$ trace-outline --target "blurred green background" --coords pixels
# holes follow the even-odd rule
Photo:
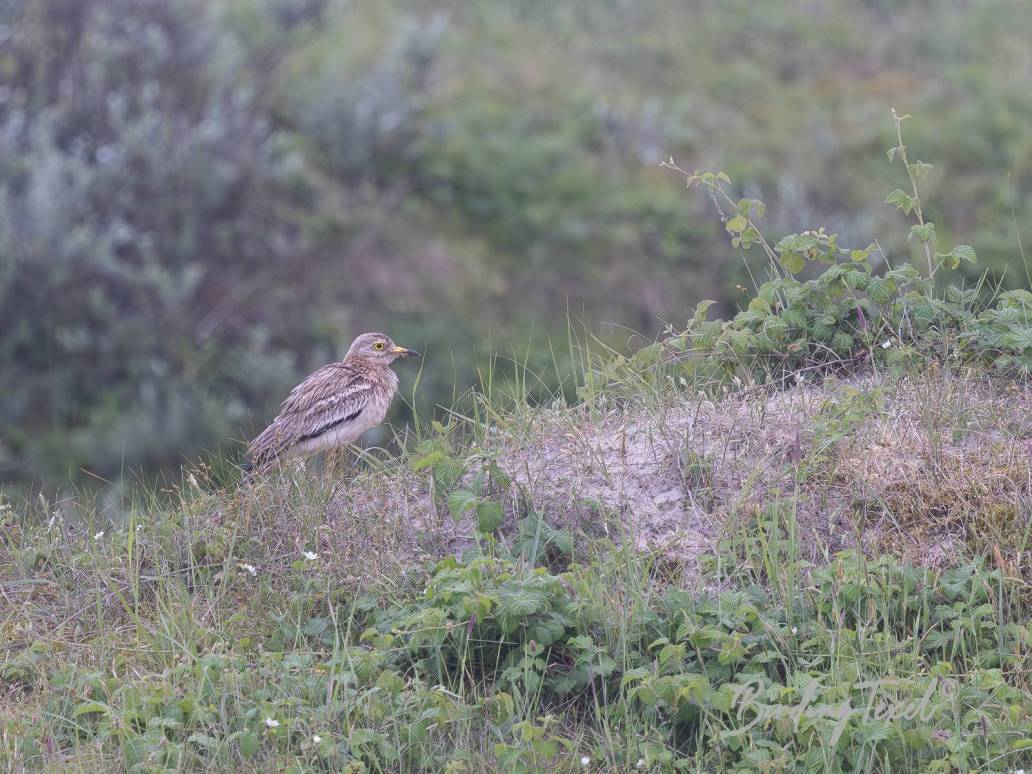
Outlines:
[[[767,201],[766,230],[771,235],[825,225],[851,247],[878,238],[894,259],[905,255],[907,229],[883,196],[905,182],[884,155],[893,142],[890,106],[917,116],[907,126],[911,156],[937,165],[925,187],[926,210],[944,243],[967,242],[1005,286],[1029,284],[1016,233],[1032,244],[1032,4],[1022,0],[875,0],[671,2],[616,0],[430,2],[426,0],[4,0],[0,5],[0,483],[118,477],[128,469],[157,471],[247,437],[271,418],[288,389],[312,369],[341,356],[355,333],[380,329],[426,354],[418,399],[432,407],[474,382],[488,352],[529,352],[530,365],[555,378],[548,337],[564,352],[570,320],[623,349],[632,330],[649,339],[667,322],[680,326],[701,298],[715,298],[727,314],[751,285],[744,258],[730,248],[712,203],[657,166],[671,155],[684,167],[727,171],[738,193]],[[405,390],[414,377],[407,363],[400,369]]]

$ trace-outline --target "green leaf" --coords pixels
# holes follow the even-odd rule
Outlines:
[[[947,266],[951,269],[955,269],[959,267],[962,260],[973,264],[977,262],[977,258],[974,249],[967,245],[957,245],[953,250],[948,253],[935,253],[934,258],[939,266]]]
[[[727,220],[725,227],[726,231],[730,233],[741,233],[748,225],[748,219],[742,215],[737,215]]]
[[[445,456],[444,452],[439,449],[433,451],[416,461],[412,465],[413,471],[417,472],[429,467],[433,466],[444,460]]]
[[[461,477],[465,471],[465,466],[462,460],[446,457],[433,465],[433,476],[436,486],[442,491],[448,491]]]
[[[772,301],[765,297],[758,295],[749,301],[747,309],[765,314],[770,313],[772,306]]]
[[[492,483],[502,490],[507,490],[511,485],[511,478],[496,462],[491,462],[487,467]]]
[[[755,213],[756,217],[762,217],[765,212],[765,203],[759,200],[750,198],[741,198],[737,205],[737,212],[741,215],[748,217]]]
[[[79,717],[85,714],[96,713],[106,714],[109,710],[107,705],[98,701],[85,701],[76,706],[72,713],[73,718]]]
[[[258,751],[260,744],[259,737],[252,731],[247,731],[240,736],[238,742],[238,747],[241,757],[248,759],[252,758]]]
[[[805,267],[805,259],[800,253],[794,252],[788,252],[783,254],[779,258],[780,262],[785,269],[791,274],[797,274]]]
[[[920,181],[926,178],[933,165],[919,160],[908,165],[908,170],[911,176]]]
[[[348,744],[353,747],[357,747],[369,744],[377,740],[377,734],[373,730],[364,728],[352,729],[348,736]]]
[[[503,691],[498,691],[487,702],[488,708],[492,718],[497,723],[502,723],[513,715],[515,708],[515,703],[511,695]]]
[[[187,742],[194,744],[206,750],[213,750],[218,748],[219,742],[216,738],[202,733],[194,733],[187,737]]]
[[[705,321],[707,310],[716,302],[712,300],[702,300],[697,306],[692,318],[687,327],[687,330],[691,330],[700,324]]]
[[[910,214],[919,204],[919,199],[906,193],[900,189],[896,189],[889,194],[885,199],[885,203],[895,205],[898,209],[906,214]]]
[[[302,628],[302,633],[308,636],[318,637],[325,633],[331,622],[329,617],[315,617],[309,618]]]
[[[880,720],[872,720],[862,724],[858,730],[865,744],[876,744],[887,739],[896,732],[895,728],[887,722]]]
[[[448,498],[448,507],[450,515],[455,521],[459,521],[467,510],[475,507],[478,499],[474,493],[465,489],[459,489],[451,493]]]
[[[492,533],[499,527],[503,520],[504,516],[504,512],[501,506],[496,502],[484,500],[476,504],[476,511],[478,526],[478,530],[483,533]]]
[[[850,259],[855,262],[861,262],[866,260],[876,248],[876,244],[872,243],[863,249],[856,249],[849,251]]]
[[[738,241],[742,248],[749,249],[753,243],[759,239],[759,232],[750,224],[742,233]]]
[[[530,615],[544,609],[547,605],[547,598],[543,592],[537,590],[515,587],[500,590],[497,614],[500,626],[505,634],[511,634]]]
[[[784,237],[775,245],[775,250],[778,254],[789,252],[794,252],[805,253],[816,250],[820,245],[818,238],[809,232],[808,234],[791,234]]]
[[[916,224],[912,226],[909,234],[908,239],[912,239],[916,236],[922,243],[929,243],[935,240],[935,228],[933,222],[928,222],[923,224]]]
[[[974,249],[970,246],[961,244],[954,247],[952,253],[957,256],[962,260],[974,264],[977,262],[977,257]]]

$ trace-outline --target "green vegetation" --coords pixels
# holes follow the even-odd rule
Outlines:
[[[0,756],[33,770],[225,770],[236,769],[406,771],[832,770],[923,771],[1012,770],[1032,761],[1032,635],[1027,605],[1002,573],[974,563],[941,573],[845,553],[823,567],[811,567],[792,552],[790,513],[745,523],[714,558],[722,573],[720,591],[703,591],[663,572],[648,559],[601,541],[546,558],[525,545],[518,553],[490,540],[468,550],[466,556],[418,565],[395,578],[362,578],[352,587],[333,557],[265,552],[246,539],[258,526],[230,520],[221,531],[239,534],[232,550],[198,559],[167,551],[178,518],[205,508],[188,492],[183,508],[136,528],[71,538],[67,529],[5,516],[5,541],[34,589],[11,585],[14,595],[59,610],[85,606],[72,633],[12,611],[4,636],[26,644],[8,655],[0,678],[6,695]],[[212,527],[194,524],[194,540],[212,541]],[[314,546],[318,524],[309,523],[301,542]]]
[[[724,224],[733,239],[763,245],[773,276],[746,310],[729,321],[706,321],[704,306],[687,329],[629,358],[584,354],[579,404],[533,407],[529,392],[479,393],[468,413],[429,423],[407,453],[364,455],[343,479],[337,469],[283,470],[261,481],[220,486],[224,473],[201,466],[163,495],[126,503],[124,523],[67,502],[0,504],[0,580],[9,611],[1,619],[0,760],[15,770],[566,771],[1012,771],[1032,765],[1032,535],[1028,417],[998,398],[1001,390],[1022,406],[1032,399],[1023,358],[1024,294],[936,289],[914,273],[873,272],[868,249],[841,248],[824,229],[767,242],[754,223],[764,206],[748,198]],[[962,245],[940,253],[929,232],[919,231],[935,276],[974,256]],[[643,507],[669,499],[678,501],[676,531],[660,535],[664,514]],[[688,178],[723,195],[728,175],[699,173]],[[823,274],[805,282],[794,277],[813,259],[828,264]],[[648,496],[629,509],[621,494],[637,486]],[[647,424],[649,457],[628,428]],[[679,533],[693,530],[706,544],[679,542]]]
[[[975,66],[968,33],[993,41],[986,59],[1029,66],[1012,44],[1029,9],[1002,2],[948,4],[938,25],[920,24],[923,2],[830,3],[819,18],[738,1],[683,11],[646,4],[464,4],[441,17],[405,4],[160,3],[24,1],[0,18],[15,44],[0,49],[0,69],[14,84],[0,102],[0,349],[0,451],[21,476],[65,465],[117,470],[119,447],[134,464],[159,463],[227,433],[336,345],[340,328],[388,320],[399,341],[456,347],[456,384],[479,383],[431,415],[418,401],[389,447],[242,482],[231,452],[194,465],[150,491],[67,498],[0,491],[0,770],[27,771],[665,772],[670,771],[1010,772],[1032,767],[1032,296],[1004,266],[1024,266],[1019,239],[1001,247],[1023,204],[954,161],[978,146],[990,161],[1028,145],[1017,120],[1030,103]],[[766,173],[752,154],[757,122],[776,141],[813,124],[802,96],[816,85],[849,97],[848,113],[932,65],[950,89],[978,95],[948,114],[968,132],[935,167],[919,159],[946,130],[895,117],[879,213],[898,229],[872,228],[863,163],[850,168],[858,121],[834,126],[832,148],[788,142]],[[590,287],[575,298],[594,319],[624,290],[621,322],[648,321],[666,304],[631,282],[647,256],[676,299],[713,295],[633,353],[570,323],[557,292]],[[489,354],[492,333],[456,321],[487,307],[505,339],[538,314],[547,333],[562,325],[569,347],[528,347],[511,369]],[[724,128],[730,162],[704,157],[687,129]],[[435,400],[455,388],[437,362],[418,384]],[[646,171],[643,137],[677,154]],[[692,268],[729,251],[742,257],[701,279]],[[621,99],[599,104],[590,87],[610,77]],[[675,70],[691,65],[697,79],[682,104]],[[750,186],[778,178],[780,195],[765,205]],[[647,75],[664,100],[653,112],[643,95]],[[800,206],[803,188],[839,219]],[[860,66],[874,55],[890,63],[875,78]],[[533,61],[509,51],[549,40]],[[790,174],[779,165],[799,152],[809,162]],[[1008,155],[1018,192],[1028,171]],[[740,307],[726,286],[752,284]],[[1014,24],[981,27],[1006,9]],[[876,39],[855,32],[891,20]],[[917,102],[956,97],[930,88]],[[827,151],[848,174],[829,175]],[[695,223],[694,204],[718,218]],[[688,172],[684,157],[715,170]]]
[[[196,0],[177,2],[14,0],[0,7],[0,474],[5,481],[123,478],[127,469],[154,472],[253,433],[297,379],[338,355],[358,330],[386,328],[396,339],[428,352],[417,398],[420,414],[474,384],[491,353],[530,352],[527,366],[546,394],[558,386],[546,337],[565,342],[569,318],[622,352],[628,327],[653,341],[660,319],[681,330],[698,299],[713,298],[722,317],[732,317],[765,272],[766,256],[735,254],[707,196],[688,199],[658,163],[672,155],[684,168],[723,169],[734,179],[729,195],[767,200],[769,233],[800,233],[833,223],[843,245],[864,249],[873,235],[885,235],[870,257],[877,277],[871,303],[886,292],[883,257],[898,271],[928,273],[924,249],[900,230],[894,208],[880,204],[895,174],[877,150],[895,143],[888,107],[915,113],[911,141],[937,163],[920,185],[931,196],[921,209],[944,243],[975,245],[991,280],[1013,291],[1028,284],[1016,236],[1029,220],[1031,102],[1027,50],[1032,8],[1022,0],[828,0],[815,9],[795,3],[539,2]],[[971,286],[981,273],[965,262],[960,268]],[[796,333],[765,322],[774,339]],[[399,402],[395,421],[412,418]]]
[[[976,253],[970,245],[957,245],[938,253],[935,224],[923,218],[918,182],[926,178],[933,165],[908,161],[902,133],[903,122],[911,117],[894,115],[898,143],[887,152],[890,160],[898,159],[906,170],[912,195],[895,188],[884,201],[916,219],[907,238],[921,249],[928,263],[925,277],[910,263],[894,267],[882,251],[883,271],[876,274],[868,258],[881,249],[877,242],[851,249],[838,245],[838,235],[822,229],[784,236],[771,247],[756,222],[765,212],[765,203],[747,197],[734,202],[726,190],[732,183],[726,173],[687,173],[671,162],[667,165],[686,176],[688,188],[700,185],[734,213],[723,221],[734,247],[746,250],[759,245],[769,260],[772,279],[762,284],[748,306],[729,321],[704,321],[709,304],[701,304],[686,332],[663,343],[681,350],[710,353],[730,372],[744,367],[750,375],[785,379],[818,369],[855,367],[857,359],[894,365],[936,357],[957,365],[980,359],[992,369],[1026,377],[1032,374],[1032,292],[1021,289],[994,294],[984,286],[985,274],[973,288],[949,286],[941,298],[933,293],[935,277],[943,268],[955,271],[963,264],[977,265]],[[816,278],[804,282],[797,278],[812,262],[826,265]]]

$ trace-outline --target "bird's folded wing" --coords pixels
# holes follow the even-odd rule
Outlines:
[[[363,413],[364,404],[356,407],[348,403],[338,402],[328,406],[317,414],[307,418],[307,422],[298,428],[299,435],[294,443],[299,443],[316,438],[329,431],[353,421]]]
[[[313,374],[292,390],[274,421],[253,441],[248,454],[258,464],[270,460],[293,446],[318,437],[329,431],[343,426],[357,418],[369,403],[374,389],[373,383],[360,374],[335,364],[335,367],[327,367]]]

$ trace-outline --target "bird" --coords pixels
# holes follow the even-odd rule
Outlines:
[[[396,359],[419,356],[419,352],[396,345],[390,337],[381,333],[363,333],[354,340],[343,360],[322,367],[307,377],[290,392],[273,421],[249,444],[244,469],[248,472],[263,471],[277,463],[354,443],[366,431],[382,422],[398,387],[398,378],[390,366]]]

